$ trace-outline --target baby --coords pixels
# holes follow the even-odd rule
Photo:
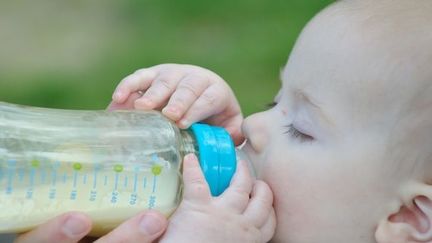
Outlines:
[[[185,158],[185,180],[186,188],[183,202],[171,218],[166,232],[160,242],[266,242],[301,243],[352,243],[377,242],[381,243],[432,242],[432,0],[348,0],[335,2],[315,17],[302,32],[281,75],[282,86],[271,109],[252,115],[244,120],[234,93],[223,79],[209,70],[189,65],[165,64],[139,70],[122,80],[114,93],[110,109],[159,109],[183,129],[195,122],[202,121],[226,127],[239,145],[246,138],[244,148],[257,172],[258,180],[254,182],[241,162],[232,184],[222,196],[215,198],[210,197],[195,157],[190,155]]]
[[[432,0],[411,0],[355,1],[338,1],[317,15],[302,32],[281,75],[282,87],[275,99],[275,106],[269,110],[252,115],[243,121],[239,106],[230,88],[219,76],[202,68],[186,65],[166,64],[139,70],[122,81],[114,92],[112,108],[160,109],[183,129],[200,120],[226,127],[239,143],[243,133],[246,139],[245,150],[256,168],[259,178],[268,184],[274,193],[274,206],[278,224],[272,241],[277,242],[432,242]],[[267,195],[261,195],[261,201],[270,200]],[[134,92],[144,92],[139,98]],[[197,225],[198,230],[204,225]],[[265,228],[260,232],[266,234]]]

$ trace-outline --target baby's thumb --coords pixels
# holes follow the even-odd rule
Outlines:
[[[183,168],[183,175],[184,189],[183,200],[192,200],[196,201],[205,202],[211,199],[210,190],[201,168],[198,161],[197,157],[193,154],[189,154],[184,157]]]

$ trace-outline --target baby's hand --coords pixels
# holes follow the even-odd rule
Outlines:
[[[223,126],[232,136],[236,144],[240,144],[244,140],[241,131],[241,123],[243,119],[239,104],[232,90],[224,80],[212,71],[197,66],[176,64],[163,64],[152,67],[141,69],[123,79],[117,87],[113,95],[109,109],[139,109],[144,110],[159,109],[167,117],[176,122],[179,127],[185,129],[195,122],[202,121],[214,125]]]
[[[250,175],[247,167],[244,162],[239,162],[236,173],[229,187],[219,197],[212,197],[208,186],[203,175],[197,159],[193,154],[185,156],[184,163],[183,177],[184,183],[184,193],[182,202],[170,219],[167,231],[162,237],[160,243],[181,243],[185,242],[192,243],[204,242],[209,243],[225,243],[268,242],[272,237],[274,233],[276,224],[274,210],[272,206],[273,196],[271,191],[267,184],[259,180],[254,181]]]

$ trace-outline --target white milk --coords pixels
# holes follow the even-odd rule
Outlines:
[[[59,166],[59,164],[43,165],[34,166],[29,169],[14,169],[14,162],[10,162],[9,169],[3,170],[0,181],[0,207],[0,233],[9,232],[22,232],[30,229],[51,218],[68,211],[79,211],[87,213],[93,220],[94,227],[92,231],[92,235],[101,235],[112,229],[127,218],[149,208],[154,208],[168,215],[174,210],[178,203],[180,180],[177,168],[169,168],[162,164],[154,164],[153,168],[132,168],[127,171],[120,165],[116,165],[106,168],[84,168],[88,166],[77,163]]]

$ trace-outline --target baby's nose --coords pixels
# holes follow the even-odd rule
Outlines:
[[[268,142],[269,135],[268,122],[266,121],[265,112],[259,112],[261,113],[256,113],[249,116],[245,119],[242,125],[242,131],[245,137],[249,142],[253,149],[258,153],[262,152],[265,146]]]

